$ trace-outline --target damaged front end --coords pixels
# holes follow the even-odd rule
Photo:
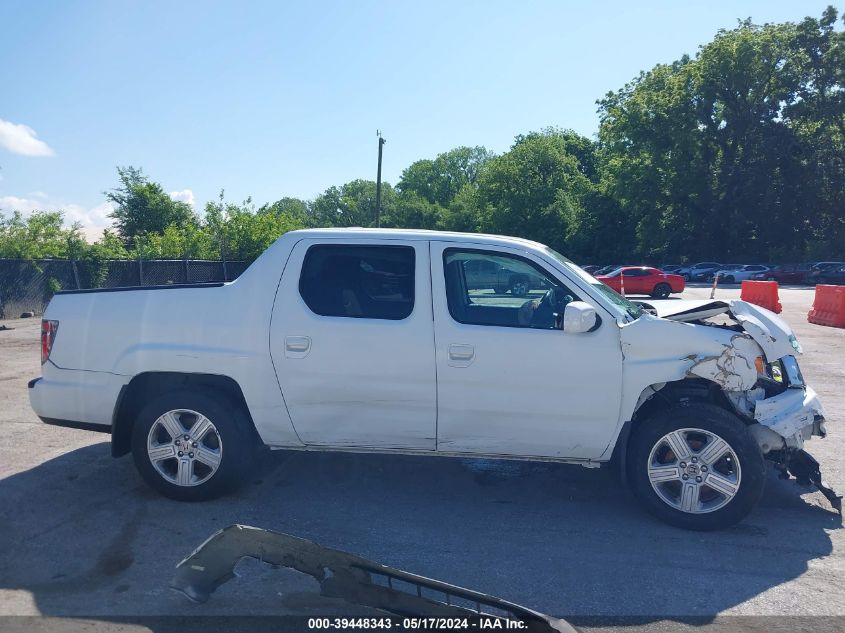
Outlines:
[[[675,321],[713,327],[730,333],[730,340],[724,341],[718,354],[696,354],[686,357],[690,364],[686,372],[687,377],[702,378],[717,384],[737,414],[749,423],[749,429],[766,457],[775,464],[784,477],[794,476],[801,485],[815,485],[842,515],[842,500],[822,478],[818,462],[803,449],[804,443],[813,436],[824,438],[826,434],[824,411],[815,391],[806,385],[795,356],[803,351],[789,325],[772,312],[743,301],[655,301],[642,304],[645,309],[659,317]]]

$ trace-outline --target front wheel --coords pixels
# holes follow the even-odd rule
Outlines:
[[[637,497],[649,512],[671,525],[692,530],[711,530],[724,528],[739,522],[751,512],[761,497],[765,480],[765,461],[760,449],[742,421],[725,410],[710,404],[692,403],[662,410],[639,423],[629,447],[628,476]]]
[[[142,409],[135,421],[132,434],[132,452],[137,469],[143,478],[152,488],[172,499],[188,501],[200,501],[214,498],[236,487],[244,481],[248,472],[256,444],[251,433],[250,423],[241,409],[226,399],[201,391],[175,391],[161,395]]]

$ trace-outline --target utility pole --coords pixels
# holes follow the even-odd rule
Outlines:
[[[378,158],[377,179],[376,202],[376,227],[380,227],[381,197],[381,171],[382,163],[383,145],[387,142],[381,135],[380,130],[377,130],[378,142]]]

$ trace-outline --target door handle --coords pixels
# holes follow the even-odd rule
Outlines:
[[[466,366],[470,364],[474,358],[474,348],[472,345],[458,344],[451,344],[448,349],[448,354],[451,365],[458,366]]]
[[[306,356],[310,350],[311,340],[309,336],[287,336],[285,339],[285,355],[292,358],[300,358]]]

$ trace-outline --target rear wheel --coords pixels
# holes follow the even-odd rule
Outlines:
[[[635,494],[648,511],[669,524],[691,530],[713,530],[730,526],[744,519],[759,501],[765,483],[765,462],[759,447],[741,420],[725,410],[710,404],[694,403],[689,405],[677,406],[659,411],[639,424],[629,446],[628,475]]]
[[[658,283],[654,288],[652,292],[652,297],[664,299],[668,298],[671,293],[671,286],[666,283]]]
[[[176,391],[162,395],[142,409],[135,421],[132,434],[132,449],[134,461],[141,475],[148,484],[162,494],[175,500],[196,501],[211,499],[233,489],[243,482],[246,477],[256,445],[249,421],[241,408],[220,397],[206,392]]]
[[[733,275],[726,275],[724,278],[724,282],[727,283],[734,283],[735,281],[735,279]]]

